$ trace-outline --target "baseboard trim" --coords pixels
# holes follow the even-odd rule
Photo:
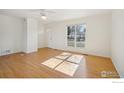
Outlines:
[[[98,57],[111,59],[111,57],[100,56],[98,55],[91,54],[78,52],[72,51],[61,49],[54,48],[48,47],[43,47],[46,48],[52,49],[56,50],[61,51],[74,53],[83,55],[90,56],[94,56]],[[41,49],[40,47],[39,49]]]

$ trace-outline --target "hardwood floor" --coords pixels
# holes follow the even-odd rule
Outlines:
[[[5,56],[1,56],[0,59],[0,77],[3,78],[73,78],[69,76],[57,71],[51,69],[42,65],[41,63],[50,58],[55,56],[59,54],[64,51],[58,50],[56,50],[48,48],[41,48],[43,49],[39,49],[38,52],[34,53],[26,54],[22,53],[18,53]],[[114,66],[109,58],[106,58],[94,56],[88,55],[84,55],[85,59],[86,57],[86,62],[81,62],[80,65],[75,74],[73,77],[74,78],[101,78],[101,73],[107,73],[107,78],[119,78],[119,76]]]

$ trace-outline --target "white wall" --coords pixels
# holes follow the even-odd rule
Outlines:
[[[111,44],[112,50],[111,52],[112,60],[115,66],[121,77],[124,77],[124,10],[117,10],[113,12],[112,15],[112,46]]]
[[[23,18],[14,17],[10,16],[0,15],[0,55],[5,55],[18,52],[23,52],[21,51],[28,53],[37,51],[38,45],[38,25],[37,20],[32,18],[28,18],[24,20]],[[7,51],[9,50],[10,52]]]
[[[45,38],[46,36],[45,30],[45,26],[40,20],[38,23],[38,48],[41,48],[46,47],[46,42],[47,42]]]
[[[37,27],[38,23],[37,20],[32,18],[28,18],[24,21],[26,21],[25,24],[24,37],[23,35],[24,40],[23,38],[24,43],[23,44],[24,48],[23,51],[27,53],[34,52],[36,52],[38,47],[38,25]]]
[[[101,56],[109,57],[110,55],[110,40],[111,24],[111,14],[104,14],[102,15],[96,15],[83,18],[70,20],[66,21],[50,23],[46,25],[46,30],[48,33],[47,29],[48,30],[52,32],[48,32],[52,35],[51,40],[47,40],[49,41],[48,43],[49,47],[53,48],[66,50],[79,52],[91,54]],[[86,36],[86,47],[84,48],[76,48],[78,49],[67,47],[66,42],[67,42],[66,33],[67,35],[66,31],[67,33],[66,28],[66,26],[72,24],[80,24],[82,23],[86,23],[87,27]]]
[[[10,50],[10,53],[13,53],[20,52],[22,49],[22,44],[23,46],[22,42],[23,30],[23,26],[24,20],[20,18],[12,17],[8,16],[0,15],[0,55],[4,55],[9,54],[9,51],[7,54],[6,50]]]

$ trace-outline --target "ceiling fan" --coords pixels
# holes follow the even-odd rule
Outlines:
[[[47,14],[50,13],[56,13],[54,11],[49,9],[50,10],[46,9],[35,9],[32,11],[35,11],[39,13],[40,13],[40,18],[43,20],[47,20],[48,18]]]

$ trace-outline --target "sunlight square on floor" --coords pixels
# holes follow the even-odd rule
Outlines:
[[[65,56],[63,55],[59,55],[54,57],[60,59],[64,60],[68,58],[70,56],[66,55]]]
[[[73,55],[66,60],[73,63],[78,63],[76,64],[80,63],[83,58],[83,55],[77,55],[75,54]]]
[[[60,59],[65,60],[71,56],[72,54],[68,52],[63,52],[59,55],[54,57]]]
[[[72,54],[68,52],[64,52],[59,55],[68,56],[72,55]]]
[[[56,70],[70,76],[73,76],[75,73],[79,65],[65,61],[64,62],[55,68],[55,70]]]
[[[48,67],[53,69],[54,68],[62,62],[64,61],[59,59],[53,58],[51,58],[47,60],[44,62],[40,64],[42,64]]]

